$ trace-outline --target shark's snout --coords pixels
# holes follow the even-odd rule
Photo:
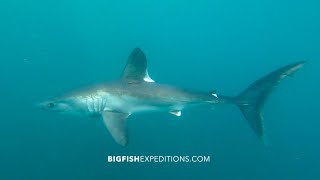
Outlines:
[[[39,109],[46,110],[52,110],[50,109],[54,108],[55,105],[54,102],[48,101],[44,101],[46,102],[41,102],[36,104],[35,107]]]

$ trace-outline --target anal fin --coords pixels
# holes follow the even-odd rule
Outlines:
[[[169,112],[170,114],[180,117],[182,115],[181,111],[173,111]]]

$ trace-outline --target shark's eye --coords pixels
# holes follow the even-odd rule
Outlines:
[[[49,108],[53,108],[55,105],[55,104],[51,102],[47,104],[48,109]]]

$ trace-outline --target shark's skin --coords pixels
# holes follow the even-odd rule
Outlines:
[[[52,102],[55,106],[58,103],[64,104],[70,108],[61,108],[57,107],[56,111],[71,113],[71,109],[75,112],[91,116],[98,115],[107,110],[129,114],[148,111],[165,111],[169,112],[180,111],[190,106],[192,106],[210,103],[224,103],[226,99],[215,96],[207,92],[194,91],[182,89],[167,85],[164,84],[144,82],[134,83],[128,83],[120,80],[109,83],[98,84],[92,87],[70,93],[61,97],[57,97],[52,100],[42,103],[41,107],[46,110],[55,111],[54,107],[48,107]]]
[[[104,122],[112,136],[118,144],[125,146],[128,142],[128,137],[125,124],[126,119],[132,114],[141,112],[156,111],[165,111],[177,116],[181,116],[181,111],[189,107],[206,104],[224,104],[226,103],[238,105],[241,110],[248,121],[251,127],[260,138],[263,138],[263,124],[260,110],[267,96],[278,82],[289,75],[290,75],[303,66],[305,62],[300,62],[286,66],[275,71],[257,81],[250,86],[237,97],[229,97],[221,95],[214,92],[200,92],[191,90],[181,89],[176,87],[154,82],[149,76],[147,70],[147,62],[144,53],[137,47],[130,55],[121,79],[111,82],[97,85],[69,93],[65,95],[40,104],[41,109],[63,113],[76,114],[94,117],[103,117]]]

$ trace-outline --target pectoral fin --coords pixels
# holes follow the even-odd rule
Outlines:
[[[128,135],[126,127],[126,120],[129,115],[129,114],[117,112],[109,111],[104,111],[102,114],[104,123],[114,140],[119,144],[123,146],[126,146],[128,142]]]

